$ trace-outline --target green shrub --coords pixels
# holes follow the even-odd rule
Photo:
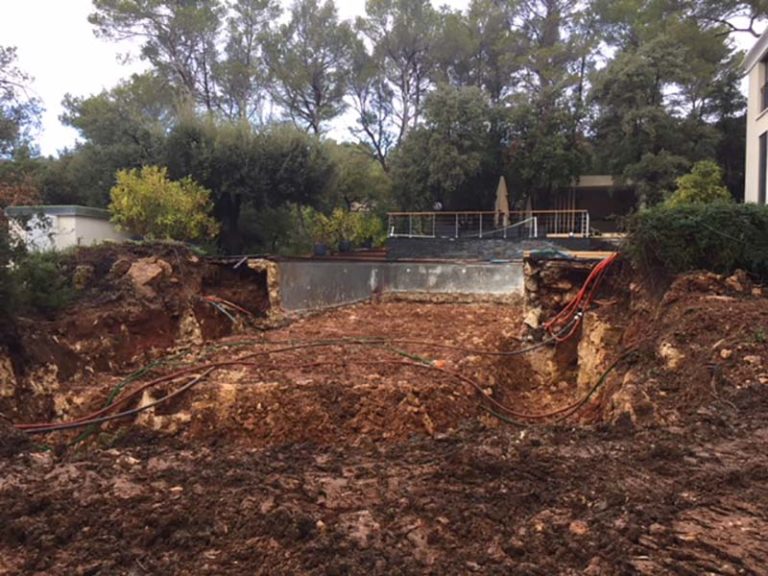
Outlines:
[[[363,246],[370,242],[372,246],[378,246],[384,243],[386,236],[385,228],[381,218],[373,214],[361,212],[350,212],[341,208],[335,208],[329,216],[309,208],[303,208],[303,214],[308,230],[313,242],[325,244],[329,246],[335,246],[342,241],[348,241],[357,246]]]
[[[695,203],[675,206],[663,205],[639,213],[629,220],[629,235],[626,251],[637,268],[648,273],[660,273],[675,274],[696,269],[702,269],[724,274],[730,273],[737,269],[744,269],[760,281],[768,281],[768,207],[748,204],[718,203],[708,204]]]
[[[11,275],[19,308],[23,311],[41,313],[49,316],[72,301],[74,294],[65,266],[66,256],[54,251],[38,253],[29,253],[14,261]]]
[[[685,204],[696,203],[731,202],[732,198],[728,190],[723,183],[723,171],[714,161],[700,161],[694,165],[690,173],[680,177],[676,180],[677,188],[665,203],[669,206],[677,206]]]
[[[209,191],[196,183],[189,177],[176,182],[168,179],[167,169],[153,166],[147,166],[139,170],[122,170],[117,172],[117,184],[112,188],[110,209],[113,221],[120,227],[148,239],[178,240],[182,241],[212,238],[218,233],[219,226],[211,215],[213,207]]]
[[[9,313],[13,307],[14,286],[12,276],[8,267],[12,257],[12,249],[8,233],[8,229],[4,220],[0,219],[0,318]]]

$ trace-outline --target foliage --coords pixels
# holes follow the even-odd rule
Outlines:
[[[0,46],[0,159],[12,155],[15,149],[29,145],[31,140],[30,129],[36,127],[41,110],[39,101],[29,95],[27,87],[33,79],[16,66],[16,48]]]
[[[733,143],[733,134],[739,133],[732,120],[743,114],[744,102],[738,89],[741,57],[721,28],[710,21],[693,18],[687,10],[671,2],[648,3],[641,0],[625,0],[618,2],[599,0],[596,4],[609,41],[617,47],[616,55],[606,67],[596,74],[591,99],[596,111],[594,144],[598,171],[614,174],[637,188],[642,204],[651,206],[662,201],[674,190],[676,180],[695,162],[716,157],[721,164],[729,167],[729,180],[737,196],[741,178],[737,171],[744,162],[740,146],[722,147],[721,140],[727,138]]]
[[[303,217],[313,242],[317,244],[321,244],[334,247],[346,240],[356,246],[370,245],[375,246],[381,245],[385,238],[385,230],[381,218],[373,214],[362,212],[350,212],[340,208],[335,208],[329,216],[306,207],[303,212]]]
[[[367,45],[372,47],[371,56],[376,63],[374,69],[379,76],[379,84],[383,83],[392,95],[392,133],[387,138],[398,145],[402,143],[409,131],[419,125],[434,66],[434,60],[431,52],[436,40],[439,21],[438,14],[429,0],[366,0],[366,17],[357,19],[356,27]],[[361,116],[361,122],[364,126],[370,119]],[[380,148],[372,140],[373,147]]]
[[[287,246],[299,237],[290,227],[302,228],[300,207],[309,206],[325,212],[359,203],[378,213],[396,204],[407,209],[429,209],[437,199],[450,209],[489,209],[499,175],[507,177],[513,202],[545,208],[555,194],[581,174],[610,174],[637,191],[642,207],[663,202],[676,189],[676,180],[700,160],[714,159],[724,170],[724,182],[735,199],[744,196],[745,101],[739,90],[742,56],[732,40],[732,25],[754,29],[768,12],[765,0],[674,2],[670,0],[471,0],[465,10],[454,10],[429,0],[367,0],[366,13],[353,24],[340,18],[332,0],[297,0],[283,18],[280,0],[94,0],[90,20],[99,36],[118,41],[130,38],[149,70],[101,94],[65,97],[62,121],[78,130],[80,141],[57,159],[37,159],[29,138],[38,112],[37,102],[24,91],[30,79],[17,69],[15,51],[0,48],[0,154],[5,161],[1,171],[27,190],[40,190],[43,202],[107,206],[116,171],[165,164],[173,180],[189,176],[211,191],[215,218],[220,224],[219,249],[240,253],[245,246]],[[354,109],[353,143],[333,143],[321,136],[349,105]],[[276,123],[272,115],[292,119],[293,126]]]
[[[466,209],[492,205],[492,197],[500,168],[498,151],[500,135],[494,128],[498,123],[493,109],[481,89],[473,87],[454,88],[444,84],[430,95],[425,106],[425,125],[413,131],[393,157],[391,163],[391,171],[395,196],[401,208],[409,210],[430,209],[436,200],[451,209]]]
[[[119,226],[145,238],[168,239],[185,241],[212,238],[218,231],[218,225],[210,215],[213,207],[210,198],[210,192],[188,177],[176,182],[169,180],[166,168],[149,166],[138,170],[126,170],[117,172],[117,183],[111,190],[111,203],[109,208],[112,213],[112,220]]]
[[[11,260],[13,252],[8,231],[7,221],[0,216],[0,318],[10,313],[14,307],[13,297],[15,296],[14,286],[9,268],[8,267]]]
[[[79,204],[103,207],[109,203],[109,192],[115,182],[115,173],[120,170],[161,163],[165,152],[166,135],[175,120],[175,98],[168,84],[156,73],[134,75],[110,90],[84,98],[67,94],[63,101],[64,112],[60,118],[63,123],[76,129],[83,140],[72,150],[65,150],[57,163],[48,162],[39,176],[45,202]]]
[[[209,111],[214,111],[216,104],[216,84],[210,81],[217,59],[216,44],[221,20],[224,15],[224,8],[218,0],[195,0],[188,2],[177,2],[169,0],[93,0],[94,11],[88,18],[99,36],[118,41],[128,39],[135,39],[141,41],[141,57],[149,62],[175,89],[179,97],[202,105]]]
[[[267,52],[269,67],[276,81],[272,93],[276,101],[283,105],[289,117],[299,126],[305,126],[315,134],[320,134],[323,124],[341,114],[345,108],[344,97],[347,92],[355,40],[353,32],[348,23],[338,21],[336,7],[332,0],[327,0],[322,4],[317,0],[297,0],[292,9],[291,20],[281,28],[269,44]]]
[[[11,275],[19,309],[29,312],[36,312],[49,316],[58,310],[66,306],[72,301],[74,294],[66,269],[67,256],[55,251],[31,252],[15,257]]]
[[[220,57],[213,74],[221,87],[217,98],[219,110],[226,118],[259,123],[264,123],[264,106],[270,79],[269,71],[265,63],[265,52],[264,45],[270,34],[270,26],[279,16],[281,11],[279,3],[275,0],[236,0],[230,3],[231,12],[227,22],[227,40],[225,45],[224,56]]]
[[[390,209],[392,204],[391,192],[392,184],[390,176],[373,156],[370,147],[364,145],[347,143],[338,144],[333,141],[326,141],[323,146],[333,166],[333,176],[326,192],[321,198],[319,206],[326,210],[336,206],[344,206],[348,211],[357,208],[370,209],[380,213]]]
[[[270,23],[276,20],[281,12],[276,0],[236,0],[226,3],[220,0],[93,0],[94,11],[88,18],[99,36],[116,41],[131,39],[140,47],[140,54],[167,83],[182,106],[190,102],[209,113],[232,120],[258,120],[268,83],[263,47]]]
[[[768,207],[748,204],[720,203],[704,204],[699,203],[674,206],[661,205],[639,213],[630,221],[627,251],[634,264],[646,274],[656,274],[661,271],[671,275],[697,269],[710,270],[719,273],[730,273],[737,269],[744,269],[763,282],[768,281]]]
[[[677,188],[673,195],[665,202],[669,206],[675,206],[693,203],[710,203],[720,201],[728,202],[733,199],[722,181],[723,171],[714,161],[702,161],[695,164],[690,173],[677,179]]]

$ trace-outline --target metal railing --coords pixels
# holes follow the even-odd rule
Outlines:
[[[540,211],[511,212],[506,216],[493,212],[394,212],[388,214],[388,237],[395,238],[511,239],[536,238],[550,236],[589,237],[590,217],[587,210],[538,210]]]

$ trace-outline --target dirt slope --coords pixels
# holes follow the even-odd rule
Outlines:
[[[75,434],[55,435],[50,452],[18,454],[17,443],[0,458],[0,574],[577,574],[768,574],[768,455],[764,449],[768,436],[768,301],[746,278],[695,274],[679,279],[658,298],[633,285],[630,300],[603,298],[588,319],[583,343],[595,347],[589,361],[574,371],[569,361],[586,358],[584,351],[529,359],[480,356],[469,349],[516,349],[523,310],[496,305],[366,304],[316,316],[267,333],[184,347],[162,373],[197,363],[221,362],[256,354],[254,365],[231,366],[213,373],[189,394],[126,427],[109,426],[78,449],[64,444]],[[606,367],[627,350],[632,350],[576,415],[557,425],[521,428],[503,423],[478,407],[482,398],[471,386],[433,370],[395,364],[418,357],[476,380],[486,394],[523,412],[546,411],[578,400]],[[98,407],[129,369],[89,377],[71,376],[58,391],[55,415],[73,417]],[[334,344],[265,355],[276,343],[384,336],[401,340],[388,348]],[[130,404],[135,406],[179,385],[180,380]],[[432,340],[460,348],[435,349],[421,342]],[[562,383],[545,379],[552,372],[564,377]]]

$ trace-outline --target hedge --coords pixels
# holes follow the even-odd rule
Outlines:
[[[628,228],[629,236],[625,249],[633,263],[639,269],[647,272],[674,274],[700,269],[728,275],[737,269],[748,271],[757,281],[768,282],[768,207],[749,204],[715,203],[711,204],[691,204],[672,207],[662,205],[639,213],[630,219]]]

